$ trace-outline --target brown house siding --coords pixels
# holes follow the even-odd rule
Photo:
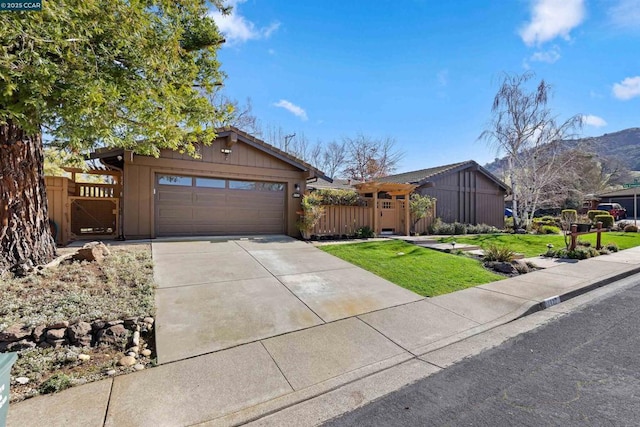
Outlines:
[[[124,177],[124,232],[127,238],[156,238],[154,193],[156,174],[171,174],[204,177],[275,182],[285,183],[285,233],[292,236],[299,235],[296,225],[297,213],[300,208],[300,199],[291,197],[297,183],[300,187],[300,192],[304,193],[307,173],[279,159],[241,142],[235,143],[232,147],[232,153],[226,157],[219,151],[224,147],[225,139],[221,137],[211,145],[200,148],[201,158],[197,159],[185,154],[167,150],[161,152],[160,158],[127,154],[125,158]]]
[[[470,168],[432,178],[428,184],[417,189],[421,195],[428,195],[437,198],[436,215],[445,222],[458,222],[472,224],[487,224],[499,227],[504,227],[504,201],[505,191],[497,184],[476,170]]]

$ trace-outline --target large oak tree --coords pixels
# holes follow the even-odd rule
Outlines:
[[[213,124],[218,113],[208,98],[223,77],[216,56],[217,49],[223,40],[209,14],[209,5],[224,11],[223,0],[206,1],[200,0],[53,0],[44,2],[42,12],[0,12],[0,275],[9,270],[18,271],[26,266],[45,263],[55,254],[55,246],[48,226],[46,193],[44,185],[42,132],[66,150],[79,156],[98,146],[128,148],[142,154],[156,155],[163,147],[194,153],[194,143],[209,143],[215,136]]]

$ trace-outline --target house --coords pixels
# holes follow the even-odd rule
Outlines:
[[[415,192],[437,198],[436,211],[436,216],[449,223],[456,222],[471,224],[487,224],[502,228],[504,224],[504,203],[505,197],[510,190],[508,186],[487,170],[474,161],[468,161],[392,175],[378,179],[379,182],[398,183],[404,183],[417,185]]]
[[[634,196],[636,200],[640,194],[640,188],[626,188],[624,189],[615,190],[597,194],[599,198],[599,203],[617,203],[627,210],[627,216],[633,218],[635,213],[640,214],[640,212],[636,212],[635,209],[640,209],[640,207],[634,206]]]
[[[218,136],[212,144],[198,147],[199,159],[173,150],[162,150],[157,158],[122,149],[99,150],[91,154],[90,158],[98,160],[115,180],[114,184],[82,184],[73,179],[48,177],[47,183],[51,201],[49,211],[59,231],[58,242],[65,243],[70,239],[106,235],[120,236],[130,239],[200,235],[277,234],[300,236],[296,224],[300,207],[300,197],[305,191],[307,180],[322,179],[331,182],[323,173],[307,163],[264,142],[236,128],[228,127],[218,130]],[[100,209],[112,214],[109,219],[92,222]],[[101,202],[105,207],[94,209],[92,201]],[[64,211],[64,198],[70,199],[68,210]],[[84,213],[85,225],[75,220]]]

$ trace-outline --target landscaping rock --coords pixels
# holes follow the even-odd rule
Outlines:
[[[61,321],[57,322],[47,325],[46,329],[53,329],[68,328],[70,323],[67,321]]]
[[[128,351],[134,353],[134,354],[138,354],[139,352],[139,348],[138,346],[134,346],[130,348],[129,347]]]
[[[91,332],[92,328],[91,324],[84,322],[79,322],[73,325],[72,325],[67,329],[69,338],[72,343],[77,343],[81,337],[85,337]]]
[[[133,330],[135,329],[137,325],[138,319],[137,317],[129,317],[131,318],[124,319],[123,323],[126,329]]]
[[[19,341],[31,335],[33,329],[23,324],[17,324],[11,326],[0,333],[0,341],[11,342]]]
[[[68,344],[68,340],[64,339],[59,339],[55,340],[47,340],[46,344],[47,343],[51,345],[50,346],[57,349]]]
[[[100,331],[98,330],[104,329],[106,325],[106,321],[102,320],[96,320],[91,323],[92,330],[95,332]]]
[[[491,263],[487,263],[489,267],[498,272],[506,274],[514,275],[518,274],[518,273],[516,269],[511,263],[507,262],[489,262]]]
[[[75,343],[75,345],[77,345],[83,347],[87,347],[91,346],[92,342],[92,336],[90,335],[79,337]]]
[[[32,348],[36,347],[36,343],[32,341],[24,339],[16,342],[12,342],[7,345],[6,350],[11,351],[18,351]]]
[[[106,257],[110,255],[110,251],[103,243],[99,242],[91,242],[86,244],[73,255],[72,259],[79,261],[84,261],[101,263],[104,259]]]
[[[148,349],[143,349],[145,350],[142,350],[141,354],[142,356],[149,357],[152,353],[152,351]]]
[[[136,361],[135,357],[129,356],[123,356],[118,362],[118,364],[121,366],[128,367],[133,365],[136,364],[137,361]]]
[[[67,329],[65,328],[61,328],[59,329],[47,329],[46,334],[46,340],[50,342],[54,340],[59,340],[64,338],[66,334]]]
[[[121,325],[124,323],[123,320],[113,320],[105,323],[105,327],[109,327],[117,325]]]
[[[145,369],[145,366],[142,364],[138,364],[140,363],[136,364],[133,367],[136,371],[140,371]]]
[[[132,337],[131,341],[133,346],[139,346],[140,338],[140,332],[138,331],[134,331]]]
[[[144,323],[146,323],[150,325],[153,325],[154,321],[154,318],[152,317],[146,317],[143,319]]]
[[[17,377],[15,380],[15,382],[19,384],[24,385],[30,382],[30,379],[26,377]]]
[[[106,375],[111,376],[115,375],[117,371],[114,369],[110,369],[112,370],[107,370],[105,373]]]
[[[35,327],[32,335],[33,339],[36,343],[38,343],[42,342],[45,338],[46,326],[44,325],[40,325]]]
[[[98,343],[113,344],[121,343],[127,336],[128,332],[122,324],[117,324],[101,330],[97,333],[96,339]]]
[[[83,362],[89,361],[91,359],[90,355],[84,354],[80,354],[79,356],[78,354],[78,359]]]
[[[513,260],[512,263],[514,267],[519,274],[524,274],[528,273],[532,270],[531,269],[528,264],[524,261],[520,260]]]

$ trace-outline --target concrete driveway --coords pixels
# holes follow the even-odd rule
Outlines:
[[[254,237],[159,239],[152,242],[155,281],[158,287],[156,294],[156,345],[159,363],[167,363],[354,316],[423,299],[422,297],[305,243],[286,236],[263,236]]]

